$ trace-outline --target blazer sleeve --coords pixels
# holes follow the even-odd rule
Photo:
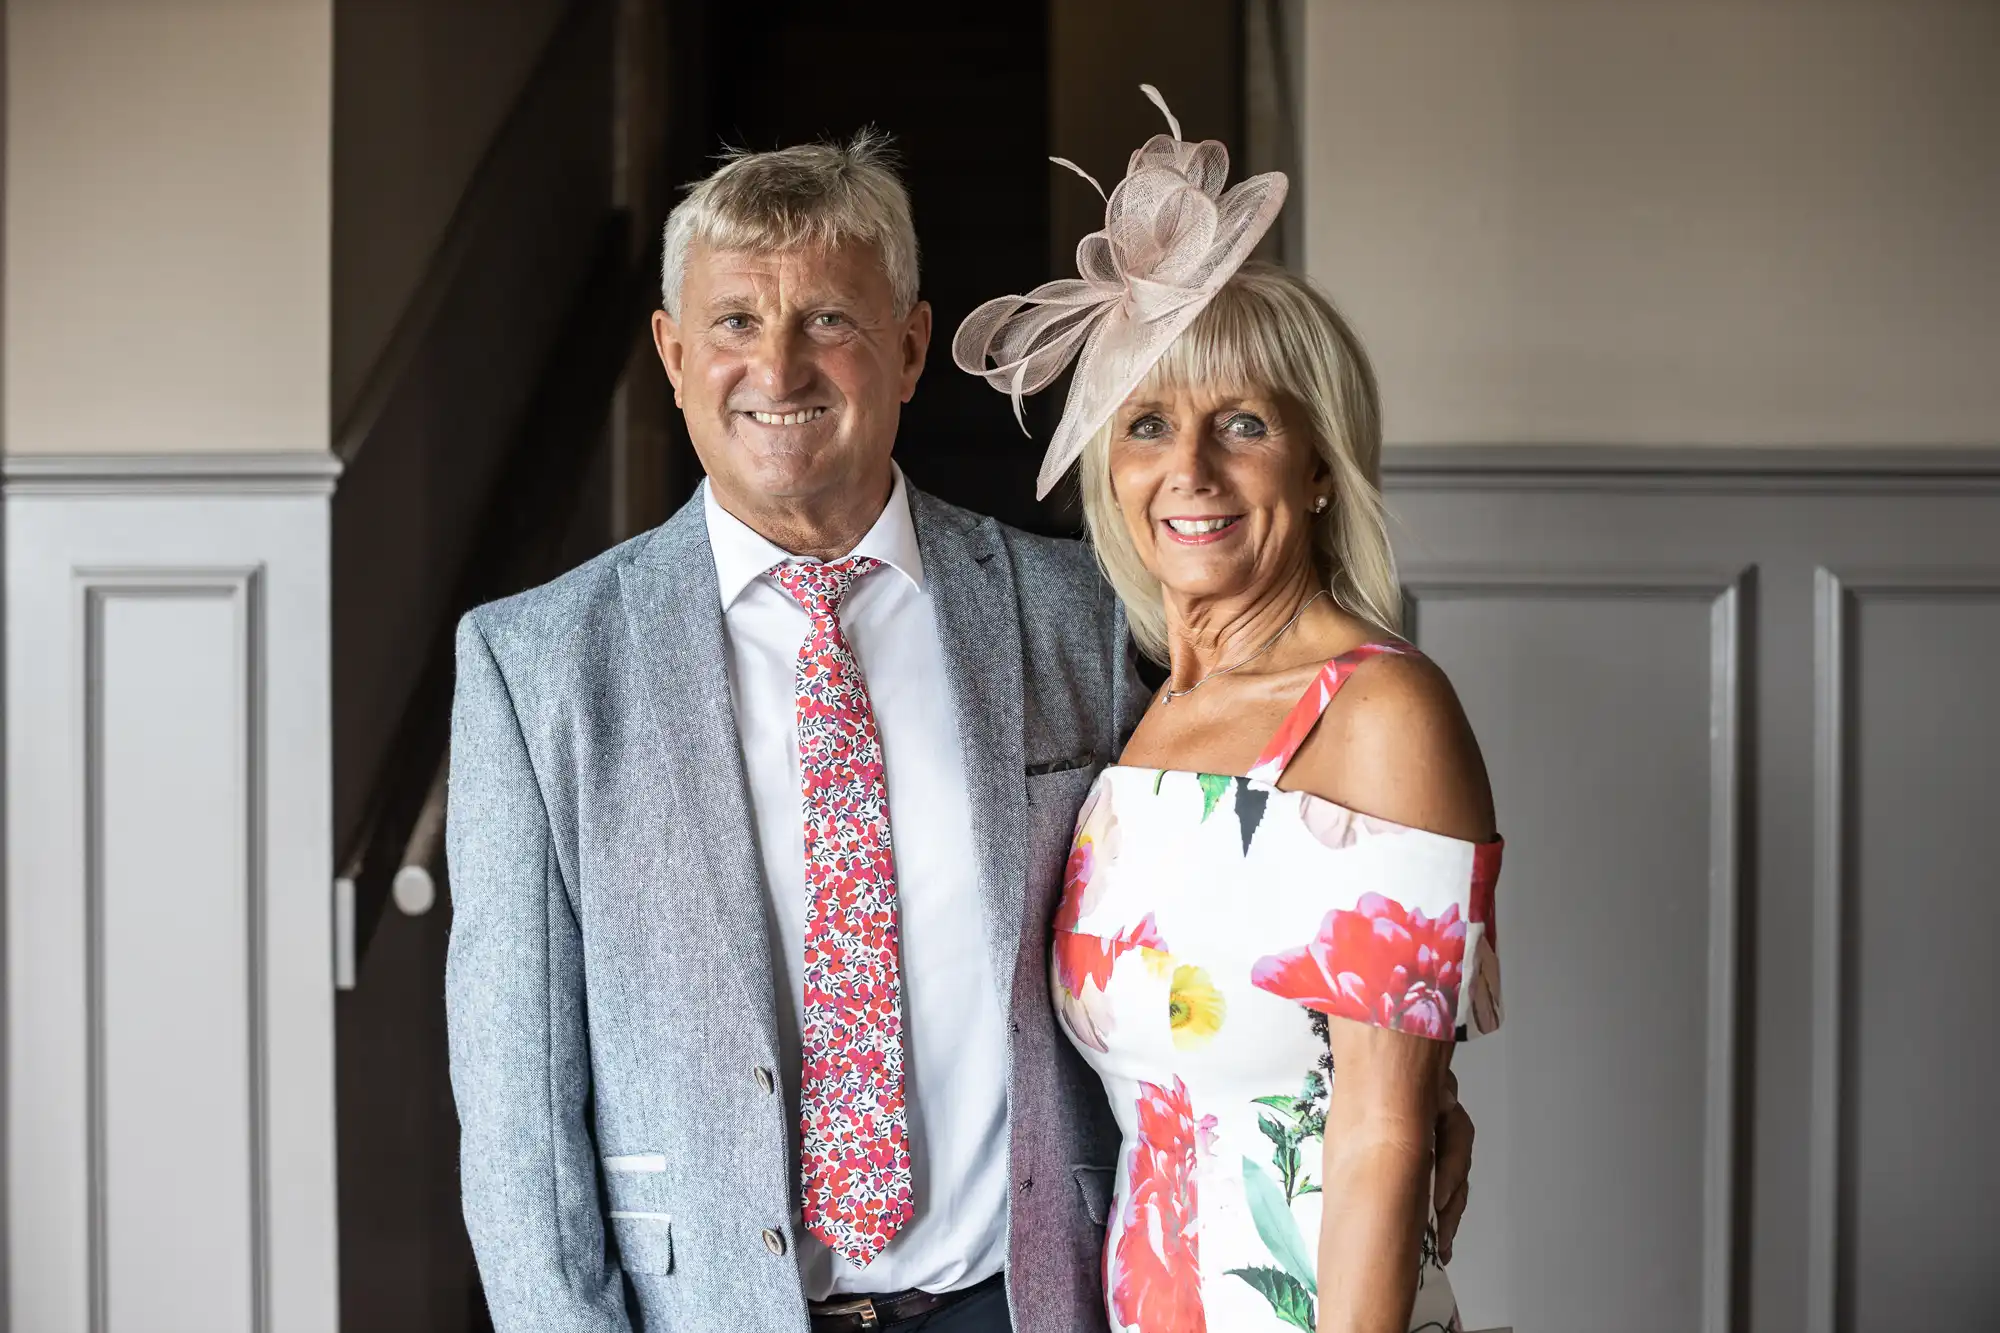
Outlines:
[[[593,1138],[586,1119],[589,1079],[581,932],[556,861],[549,817],[507,682],[478,622],[469,614],[458,625],[446,843],[453,914],[445,979],[451,1079],[461,1126],[461,1169],[464,1213],[497,1333],[632,1333],[619,1270],[604,1242]]]

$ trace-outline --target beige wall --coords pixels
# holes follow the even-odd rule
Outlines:
[[[479,162],[524,85],[570,0],[338,0],[335,26],[332,403],[336,421],[344,419],[416,288]]]
[[[1977,0],[1306,0],[1304,144],[1307,265],[1353,318],[1379,365],[1392,442],[1811,443],[2000,443],[2000,4]]]
[[[10,0],[6,7],[6,119],[4,329],[4,449],[17,453],[152,453],[325,450],[327,443],[328,226],[331,0]]]

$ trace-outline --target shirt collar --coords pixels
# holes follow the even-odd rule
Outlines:
[[[722,605],[725,612],[751,583],[779,564],[797,558],[758,533],[722,507],[705,479],[702,486],[704,509],[711,549],[714,557]],[[901,470],[892,464],[893,484],[888,501],[872,527],[850,553],[849,557],[871,557],[899,571],[920,591],[924,586],[922,561],[908,499],[907,485]]]

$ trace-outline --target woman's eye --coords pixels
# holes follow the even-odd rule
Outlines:
[[[1144,440],[1157,439],[1167,432],[1166,421],[1156,414],[1148,413],[1133,421],[1128,428],[1128,433],[1132,438]]]
[[[1268,432],[1264,422],[1252,413],[1240,412],[1233,415],[1225,421],[1223,429],[1228,434],[1240,439],[1251,439],[1260,438]]]

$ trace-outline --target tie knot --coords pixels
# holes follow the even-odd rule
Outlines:
[[[858,577],[878,567],[880,562],[870,557],[850,557],[843,560],[823,563],[787,562],[774,568],[771,575],[787,593],[815,619],[834,619]]]

